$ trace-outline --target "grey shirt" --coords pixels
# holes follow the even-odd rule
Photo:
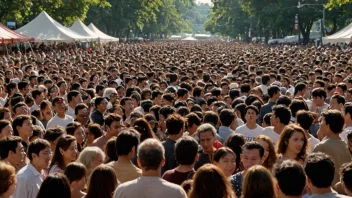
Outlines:
[[[348,198],[348,196],[338,194],[335,192],[330,192],[332,193],[318,194],[313,194],[308,198]]]

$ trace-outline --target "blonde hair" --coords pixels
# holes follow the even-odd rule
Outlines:
[[[7,192],[12,184],[16,181],[16,177],[15,168],[12,166],[4,162],[0,162],[0,195],[2,195]]]
[[[92,147],[86,147],[80,154],[77,160],[77,161],[82,163],[87,169],[91,169],[90,166],[92,162],[96,159],[98,155],[101,155],[102,157],[103,162],[105,158],[105,153],[98,147],[94,146]]]

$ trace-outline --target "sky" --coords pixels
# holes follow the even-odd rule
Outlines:
[[[196,2],[203,3],[210,3],[212,1],[210,0],[196,0]]]

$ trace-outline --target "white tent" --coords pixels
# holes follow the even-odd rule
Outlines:
[[[92,30],[99,39],[102,42],[117,41],[119,41],[119,38],[116,38],[108,35],[99,30],[92,22],[88,27],[91,31]]]
[[[82,41],[86,41],[91,39],[90,37],[86,37],[79,34],[73,31],[62,25],[49,16],[45,11],[42,11],[37,17],[27,24],[19,29],[15,31],[19,33],[27,36],[34,37],[36,42],[50,41],[67,42]]]
[[[91,37],[94,40],[98,40],[98,36],[91,30],[79,19],[78,18],[70,28],[73,31],[79,33],[79,34],[87,37]]]
[[[352,32],[352,23],[349,24],[349,25],[332,35],[325,37],[323,37],[323,44],[332,43],[330,44],[336,43],[340,43],[351,42]]]
[[[196,41],[198,40],[192,37],[188,37],[184,39],[181,40],[184,41]]]

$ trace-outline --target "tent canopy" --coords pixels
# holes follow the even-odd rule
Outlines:
[[[50,41],[66,42],[83,41],[88,41],[94,39],[94,38],[88,36],[84,36],[77,33],[62,25],[49,16],[45,11],[42,11],[37,17],[27,24],[19,29],[16,30],[16,32],[29,36],[34,37],[37,42]]]
[[[88,27],[91,31],[92,29],[92,33],[93,31],[97,37],[98,35],[99,40],[103,42],[115,41],[119,41],[119,38],[116,38],[108,35],[99,30],[93,23],[90,23]]]
[[[19,42],[30,41],[34,41],[34,38],[30,37],[27,37],[12,30],[7,27],[3,24],[0,23],[0,43],[12,43]]]
[[[95,38],[97,41],[98,37],[95,33],[86,26],[81,20],[77,19],[74,23],[70,28],[71,30],[80,34],[81,35]]]
[[[349,25],[332,35],[325,37],[323,37],[323,44],[332,43],[330,44],[339,43],[351,42],[352,34],[352,23],[349,24]]]
[[[198,40],[192,37],[188,37],[184,39],[181,40],[184,41],[196,41]]]

